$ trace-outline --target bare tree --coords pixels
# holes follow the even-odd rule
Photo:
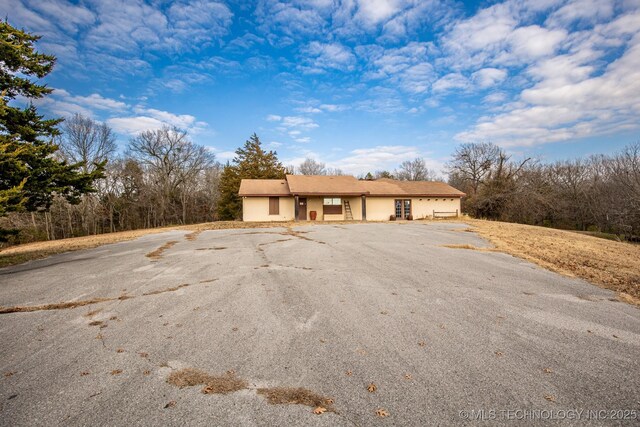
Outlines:
[[[299,165],[298,169],[299,173],[303,175],[326,175],[327,173],[326,167],[325,163],[319,162],[311,158],[307,158]]]
[[[418,181],[433,180],[435,177],[435,173],[427,168],[426,164],[423,158],[416,158],[413,160],[408,160],[401,163],[398,169],[395,173],[395,175],[399,180],[414,181]]]
[[[82,168],[84,172],[92,171],[95,167],[95,164],[105,162],[114,155],[117,149],[116,139],[111,128],[103,123],[99,123],[88,117],[79,114],[75,114],[63,122],[62,129],[62,134],[60,140],[60,148],[65,158],[72,163],[82,163]]]
[[[147,171],[153,183],[151,187],[158,202],[158,214],[155,222],[160,221],[161,225],[180,219],[184,224],[187,220],[187,210],[186,206],[190,188],[194,180],[202,171],[211,166],[214,160],[214,155],[204,147],[194,144],[189,140],[185,131],[165,126],[157,130],[148,130],[130,140],[128,149],[130,156],[140,162]],[[175,210],[180,204],[180,211]]]
[[[456,149],[448,166],[449,173],[454,175],[460,180],[468,184],[469,189],[476,194],[481,183],[490,172],[493,166],[498,160],[501,151],[499,147],[491,143],[469,143],[463,144]]]

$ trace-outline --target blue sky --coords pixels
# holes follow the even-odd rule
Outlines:
[[[117,131],[122,147],[136,132],[169,124],[188,130],[193,140],[210,148],[223,163],[253,132],[289,166],[310,157],[355,174],[396,167],[403,160],[424,156],[429,166],[439,171],[458,143],[490,140],[517,156],[530,155],[549,160],[612,152],[640,138],[640,1],[557,0],[522,0],[467,2],[424,0],[191,1],[95,0],[0,0],[0,10],[10,23],[43,36],[38,48],[59,58],[54,72],[44,80],[56,92],[36,104],[49,115],[65,116],[78,112],[107,123]]]

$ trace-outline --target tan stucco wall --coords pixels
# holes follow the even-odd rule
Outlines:
[[[354,221],[355,220],[362,220],[361,209],[361,201],[360,197],[342,197],[343,214],[337,214],[327,215],[323,214],[323,201],[324,197],[307,197],[307,219],[310,219],[310,211],[317,211],[317,221],[332,221],[336,220],[338,221],[345,220],[346,217],[344,205],[345,200],[349,201]]]
[[[366,197],[366,216],[368,221],[389,221],[390,215],[394,215],[394,198],[378,197]]]
[[[289,221],[294,219],[294,201],[293,197],[279,197],[279,215],[269,215],[269,197],[243,197],[243,221],[253,222],[284,221]]]
[[[431,197],[433,198],[424,197],[422,198],[418,198],[412,199],[412,210],[414,219],[418,219],[429,218],[433,216],[433,211],[440,212],[458,212],[460,215],[460,198],[453,198]],[[441,214],[440,216],[445,216]]]
[[[294,197],[280,197],[280,215],[269,215],[269,197],[244,197],[243,202],[243,221],[289,221],[294,219]],[[412,198],[412,211],[414,219],[430,218],[434,212],[460,212],[460,198],[448,198],[436,197],[430,198],[425,197],[421,198]],[[323,215],[323,198],[317,197],[307,197],[307,220],[310,220],[310,213],[313,209],[318,213],[317,221],[345,220],[344,200],[349,200],[354,220],[362,220],[361,197],[355,197],[343,198],[343,215]],[[388,221],[390,216],[395,213],[394,201],[396,197],[366,197],[367,221]]]
[[[434,210],[437,212],[456,212],[456,208],[460,214],[460,199],[458,198],[432,198],[422,197],[424,198],[411,198],[412,202],[412,214],[414,219],[421,219],[431,217]],[[367,197],[367,220],[372,221],[388,221],[390,216],[395,214],[395,197]]]

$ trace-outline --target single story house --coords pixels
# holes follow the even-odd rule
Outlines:
[[[243,221],[271,221],[310,220],[314,219],[322,221],[341,220],[353,220],[388,221],[393,216],[398,219],[418,219],[447,216],[459,216],[461,199],[466,194],[445,183],[430,181],[401,181],[385,178],[374,180],[359,180],[352,176],[324,176],[286,175],[286,179],[242,179],[239,192],[243,202]]]

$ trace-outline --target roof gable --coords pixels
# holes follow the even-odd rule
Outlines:
[[[240,184],[239,195],[242,196],[291,196],[288,184],[286,180],[272,179],[243,179]]]

